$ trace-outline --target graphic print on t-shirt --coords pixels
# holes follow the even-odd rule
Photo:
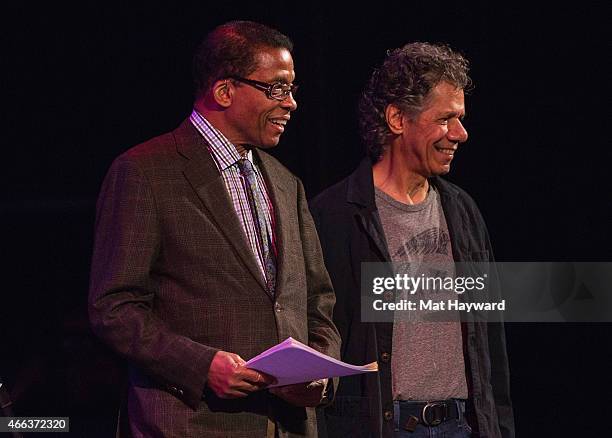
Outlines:
[[[413,259],[409,256],[419,256],[435,254],[439,254],[446,255],[450,253],[448,246],[450,242],[450,238],[448,232],[436,227],[432,227],[417,234],[401,244],[392,256],[392,260],[400,260]]]
[[[400,318],[399,312],[393,326],[391,361],[392,391],[395,400],[441,400],[453,398],[465,399],[468,395],[460,321],[436,322],[423,322],[427,312],[404,312]],[[439,196],[435,189],[430,190],[426,199],[422,203],[409,205],[401,203],[379,189],[375,189],[376,202],[395,273],[402,275],[437,278],[453,277],[455,273],[450,236]],[[404,290],[396,294],[396,300],[407,299],[409,295],[414,298],[442,300],[456,298],[454,291],[429,290],[428,295],[420,289],[412,293]]]

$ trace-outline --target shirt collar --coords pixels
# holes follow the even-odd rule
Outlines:
[[[233,144],[194,108],[190,117],[190,121],[207,142],[209,146],[209,150],[216,164],[219,171],[223,171],[234,165],[242,158]],[[249,150],[246,157],[249,161],[253,162],[253,155],[251,150]]]

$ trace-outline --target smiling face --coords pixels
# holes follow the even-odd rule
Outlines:
[[[227,109],[228,132],[226,136],[235,145],[251,145],[262,148],[271,148],[277,145],[284,130],[290,118],[290,113],[297,108],[297,104],[292,95],[281,101],[268,98],[264,92],[247,84],[231,81],[228,86],[232,87],[232,103]],[[246,77],[250,79],[271,84],[275,82],[293,83],[295,76],[293,61],[290,53],[287,49],[279,48],[264,48],[257,53],[258,68]]]
[[[450,164],[459,145],[467,140],[468,135],[461,121],[465,114],[464,94],[462,90],[446,82],[441,82],[431,90],[423,111],[412,119],[404,115],[401,146],[411,171],[426,178],[437,175],[447,174],[450,170]]]

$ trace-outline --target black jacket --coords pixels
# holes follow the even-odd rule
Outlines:
[[[391,379],[392,323],[361,323],[360,302],[361,263],[390,261],[382,225],[376,208],[371,164],[366,158],[352,175],[326,190],[314,199],[310,206],[318,231],[327,267],[336,292],[334,319],[342,337],[342,360],[359,365],[378,360],[379,373],[358,375],[342,378],[334,402],[325,411],[327,433],[329,437],[358,436],[392,437],[394,424]],[[469,395],[467,417],[476,437],[514,437],[514,422],[509,390],[509,377],[503,324],[498,323],[462,322],[463,339]],[[459,262],[480,262],[493,261],[493,255],[486,227],[478,208],[469,195],[458,187],[440,178],[434,177],[429,181],[439,192],[451,239],[454,261]]]

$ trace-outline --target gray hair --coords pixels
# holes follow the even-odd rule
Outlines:
[[[386,122],[385,112],[388,105],[392,104],[397,106],[411,118],[416,117],[423,110],[432,89],[441,82],[446,82],[466,91],[470,91],[473,83],[468,75],[469,63],[462,55],[451,50],[448,46],[416,42],[387,52],[387,56],[380,68],[374,70],[359,102],[358,111],[361,136],[373,163],[379,161],[392,134]]]

